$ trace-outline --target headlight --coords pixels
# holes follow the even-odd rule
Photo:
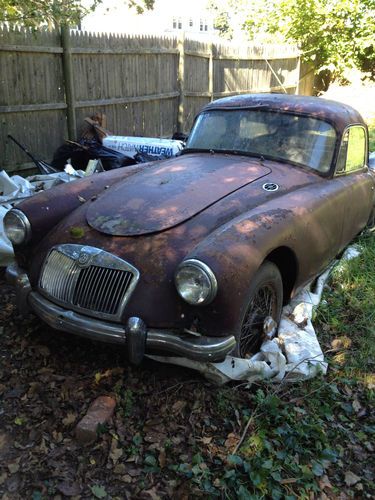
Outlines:
[[[12,209],[6,213],[3,223],[4,225],[4,230],[6,235],[13,245],[18,245],[23,244],[30,240],[31,236],[31,228],[29,220],[23,212],[17,209]]]
[[[188,259],[180,264],[175,275],[175,285],[180,296],[187,302],[192,305],[204,305],[210,303],[216,295],[217,291],[217,280],[212,270],[204,263],[195,259]]]

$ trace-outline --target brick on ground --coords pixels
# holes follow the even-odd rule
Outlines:
[[[112,418],[116,403],[114,399],[108,396],[101,396],[96,398],[90,406],[86,414],[76,426],[76,439],[82,444],[89,444],[95,442],[97,435],[97,429],[100,424],[102,425],[108,422]]]

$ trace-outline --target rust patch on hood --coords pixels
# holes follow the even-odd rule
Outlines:
[[[221,154],[192,154],[164,161],[113,186],[91,204],[87,212],[87,221],[90,226],[106,234],[120,236],[128,236],[141,235],[160,231],[170,228],[187,220],[211,205],[242,187],[268,174],[271,170],[255,159],[244,157],[238,157]]]

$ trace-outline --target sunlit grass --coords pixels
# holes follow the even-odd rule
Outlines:
[[[368,123],[369,133],[369,151],[375,151],[375,118],[374,118]]]
[[[360,256],[339,266],[333,271],[329,287],[324,296],[324,300],[319,308],[317,316],[318,326],[322,333],[326,347],[338,351],[335,355],[336,361],[346,351],[346,357],[345,365],[350,368],[353,372],[357,371],[366,374],[375,369],[373,364],[375,357],[375,234],[368,234],[359,238],[358,244],[361,250]]]

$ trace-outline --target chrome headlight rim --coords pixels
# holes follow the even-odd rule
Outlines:
[[[177,291],[179,295],[184,301],[190,305],[199,306],[204,306],[209,304],[213,301],[217,294],[218,286],[217,280],[215,275],[211,268],[206,264],[200,260],[192,258],[184,260],[180,263],[175,273],[175,284]],[[177,276],[180,270],[185,267],[194,267],[205,274],[210,284],[210,291],[208,295],[200,302],[191,302],[186,299],[180,292],[179,287],[177,281]]]
[[[6,235],[9,240],[13,245],[18,246],[26,244],[31,238],[32,231],[30,222],[26,215],[20,210],[16,208],[13,208],[7,212],[4,217],[3,223],[4,227],[4,231]],[[8,231],[8,227],[7,218],[10,216],[15,216],[22,225],[23,227],[23,237],[22,241],[16,241],[11,237],[9,236]]]

